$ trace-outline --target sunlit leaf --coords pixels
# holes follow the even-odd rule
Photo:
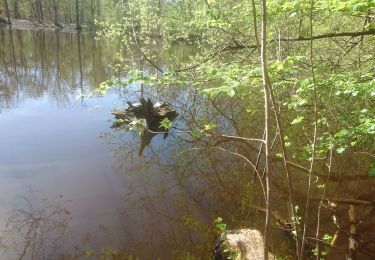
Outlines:
[[[164,118],[160,123],[161,126],[167,129],[170,129],[172,127],[172,123],[168,118]]]
[[[294,125],[300,123],[304,120],[304,116],[297,116],[297,118],[296,118],[289,124]]]

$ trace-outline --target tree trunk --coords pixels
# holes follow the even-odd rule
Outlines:
[[[101,0],[97,0],[97,7],[96,5],[97,13],[97,18],[100,19],[101,13]]]
[[[35,19],[33,20],[37,19],[37,13],[35,9],[35,5],[34,1],[30,1],[30,8],[31,12],[30,13],[27,17],[27,18],[31,19]]]
[[[62,27],[60,23],[59,24],[58,15],[58,9],[57,5],[56,0],[53,0],[53,4],[54,16],[54,22],[55,26],[62,28],[60,27]]]
[[[38,0],[38,8],[40,16],[41,21],[45,20],[44,19],[44,15],[43,10],[42,0]]]
[[[80,21],[79,6],[79,0],[76,0],[76,29],[79,30],[81,29]]]
[[[90,0],[90,10],[91,12],[90,17],[91,15],[90,20],[90,26],[91,28],[89,29],[93,29],[94,28],[95,14],[95,7],[96,9],[94,2],[94,0]]]
[[[10,14],[8,2],[7,0],[2,0],[4,1],[5,13],[7,17],[9,25],[10,24],[11,24]]]
[[[19,19],[20,17],[19,9],[18,0],[13,0],[13,6],[14,18]]]
[[[39,1],[40,0],[35,0],[34,2],[33,9],[38,22],[41,23],[42,19],[40,10]]]
[[[68,9],[69,17],[69,22],[72,23],[73,23],[72,12],[72,8],[70,0],[69,3]]]

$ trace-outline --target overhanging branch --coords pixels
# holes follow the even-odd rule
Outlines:
[[[354,37],[371,35],[375,35],[375,29],[371,29],[367,30],[354,32],[348,32],[330,33],[312,36],[313,37],[308,37],[288,38],[284,38],[276,39],[268,41],[268,43],[272,43],[280,41],[283,42],[292,42],[307,41],[325,39],[329,38],[348,37]],[[226,48],[226,50],[245,49],[243,48],[256,49],[258,45],[245,45],[247,46],[241,45],[238,45],[234,46],[230,46]]]
[[[312,36],[313,37],[308,37],[288,38],[281,38],[277,40],[284,41],[305,41],[323,39],[327,38],[346,37],[353,37],[369,35],[375,35],[375,29],[369,29],[371,30],[367,30],[355,32],[346,32],[334,33],[330,33]]]

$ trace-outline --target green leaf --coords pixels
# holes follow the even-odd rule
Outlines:
[[[341,154],[342,153],[347,149],[344,147],[340,147],[336,149],[337,152]]]
[[[348,135],[349,135],[349,131],[345,129],[343,129],[341,130],[335,134],[335,137],[342,138]]]
[[[218,217],[218,218],[214,220],[214,223],[217,228],[222,232],[224,232],[226,230],[226,226],[227,226],[224,222],[223,224],[223,219],[220,217]]]
[[[217,127],[215,124],[205,124],[204,127],[204,131],[209,131]]]
[[[331,241],[333,237],[332,236],[328,234],[324,234],[323,238],[322,239],[327,242],[331,242]]]
[[[304,116],[296,116],[298,117],[294,119],[290,124],[292,125],[297,124],[303,121],[304,120]]]
[[[225,231],[226,227],[226,224],[222,223],[218,224],[216,224],[216,227],[221,231]]]
[[[172,127],[172,123],[168,118],[164,118],[160,123],[160,126],[165,127],[163,128],[170,129]]]

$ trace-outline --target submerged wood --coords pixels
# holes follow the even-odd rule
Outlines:
[[[164,133],[164,140],[168,135],[168,129],[166,129],[160,125],[161,121],[166,118],[172,121],[178,114],[171,106],[166,103],[159,104],[155,104],[149,99],[140,98],[140,103],[133,103],[127,102],[128,106],[125,110],[121,111],[115,111],[110,113],[118,120],[112,125],[112,128],[117,128],[125,124],[125,125],[129,124],[136,119],[142,118],[146,120],[146,125],[141,137],[141,144],[139,152],[139,156],[141,156],[144,150],[151,142],[152,138],[160,132]]]
[[[140,103],[132,103],[128,102],[128,106],[125,110],[121,111],[115,111],[111,113],[117,119],[122,119],[124,122],[117,123],[114,127],[122,125],[124,123],[128,124],[137,118],[142,118],[146,119],[147,124],[147,128],[152,131],[156,131],[152,129],[159,128],[161,121],[166,118],[173,120],[177,116],[177,112],[171,106],[166,103],[159,104],[155,104],[149,99],[140,98]]]

